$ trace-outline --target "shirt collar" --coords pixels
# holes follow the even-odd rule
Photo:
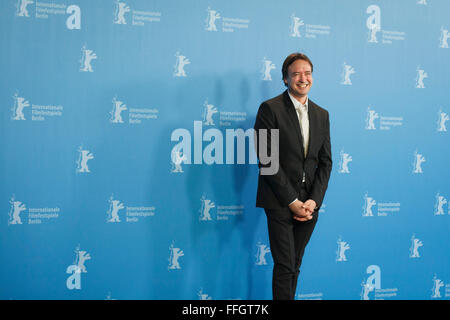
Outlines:
[[[308,111],[308,103],[309,99],[307,95],[306,99],[305,104],[303,104],[300,102],[290,94],[289,90],[288,89],[288,94],[293,104],[296,109],[300,107],[300,108],[304,109],[306,108],[307,113]]]

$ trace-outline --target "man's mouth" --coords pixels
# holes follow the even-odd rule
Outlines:
[[[297,86],[299,86],[301,88],[305,88],[310,84],[308,83],[298,83]]]

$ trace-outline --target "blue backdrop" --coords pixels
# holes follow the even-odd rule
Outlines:
[[[449,75],[450,2],[444,0],[248,1],[170,1],[6,0],[0,2],[0,174],[0,299],[271,299],[272,261],[263,210],[255,208],[257,172],[251,140],[246,142],[245,159],[227,134],[252,128],[260,102],[282,93],[281,68],[284,57],[293,52],[304,52],[314,61],[314,84],[309,97],[330,112],[332,146],[334,166],[318,224],[305,253],[296,299],[450,299],[450,224]]]

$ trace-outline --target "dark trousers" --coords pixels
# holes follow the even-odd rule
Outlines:
[[[313,219],[303,222],[298,221],[293,219],[293,214],[288,208],[279,210],[265,209],[267,217],[270,246],[271,252],[274,262],[272,285],[273,300],[294,300],[301,263],[305,248],[311,236],[318,218],[318,211],[313,212]],[[304,193],[298,200],[306,201]]]

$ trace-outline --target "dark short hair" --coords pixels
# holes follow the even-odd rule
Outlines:
[[[301,53],[293,53],[289,55],[285,60],[282,67],[282,77],[283,83],[287,86],[285,82],[284,83],[284,79],[287,79],[288,75],[288,68],[291,64],[297,60],[303,60],[307,61],[310,65],[311,67],[311,71],[313,71],[313,65],[311,61],[305,54]]]

